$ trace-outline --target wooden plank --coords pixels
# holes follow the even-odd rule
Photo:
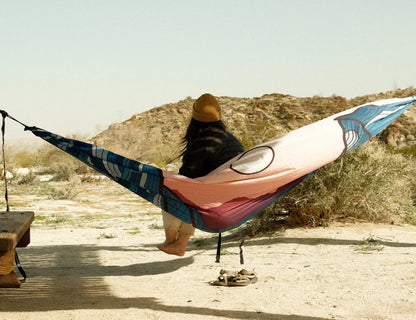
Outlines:
[[[21,284],[21,283],[17,276],[14,272],[9,273],[11,274],[4,275],[0,275],[0,288],[20,288]]]
[[[7,229],[5,229],[3,223],[8,225],[6,226],[9,227],[12,225],[13,221],[7,221],[3,219],[1,219],[0,226],[0,250],[2,251],[6,251],[11,250],[15,248],[17,244],[17,235],[14,233],[7,232]]]
[[[8,251],[0,251],[0,275],[6,275],[10,273],[14,270],[15,264],[15,250],[12,250]]]
[[[29,211],[17,212],[6,212],[2,211],[0,214],[0,251],[6,251],[14,249],[17,245],[22,237],[26,233],[34,219],[34,213]]]
[[[27,247],[30,243],[30,226],[25,233],[19,241],[16,247]]]

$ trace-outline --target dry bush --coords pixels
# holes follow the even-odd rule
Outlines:
[[[38,161],[36,154],[31,152],[25,151],[20,151],[22,152],[13,153],[12,151],[11,155],[11,159],[9,159],[13,162],[13,166],[17,168],[31,168],[36,166]]]
[[[59,184],[53,184],[49,183],[44,185],[44,190],[43,192],[47,194],[49,199],[58,200],[74,200],[81,191],[82,191],[80,178],[76,177],[71,177],[68,181],[64,182],[59,182]]]
[[[404,222],[416,224],[415,194],[416,190],[416,167],[414,163],[414,158],[390,150],[387,146],[376,140],[372,140],[348,154],[344,157],[326,166],[317,172],[261,213],[246,226],[249,233],[254,233],[273,230],[282,223],[282,216],[286,216],[285,226],[315,226],[326,225],[334,220],[359,220],[375,222]]]
[[[38,150],[37,154],[38,160],[38,164],[44,169],[38,174],[49,174],[53,175],[53,181],[69,181],[73,176],[77,175],[86,174],[90,172],[89,167],[77,159],[65,153],[61,150],[53,146],[46,145]]]
[[[18,168],[27,168],[33,170],[36,175],[43,175],[48,174],[53,176],[52,180],[57,181],[68,181],[75,175],[87,174],[93,172],[90,168],[77,159],[67,154],[56,147],[49,144],[45,144],[34,152],[22,151],[16,152],[9,148],[6,149],[6,156],[7,170],[13,173],[15,180],[20,177],[14,173]],[[23,183],[27,183],[33,181],[33,173],[30,177],[31,181],[26,182],[27,178],[26,177]],[[84,139],[74,136],[70,138],[82,140]]]

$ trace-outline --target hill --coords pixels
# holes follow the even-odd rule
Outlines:
[[[323,168],[248,223],[245,229],[254,234],[267,230],[275,230],[282,221],[289,225],[328,225],[331,221],[360,220],[375,222],[416,224],[416,107],[411,107],[375,139]],[[246,149],[300,127],[324,118],[335,113],[364,103],[387,98],[416,95],[416,89],[404,89],[348,99],[338,96],[301,98],[279,94],[269,94],[252,98],[217,97],[223,109],[223,117],[228,127],[243,143]],[[190,112],[194,99],[188,98],[179,102],[167,104],[133,116],[129,120],[112,125],[92,139],[93,143],[112,151],[149,164],[174,171],[179,167],[180,142],[190,118]],[[77,190],[85,188],[84,182],[93,182],[96,178],[86,166],[52,146],[45,146],[33,155],[26,152],[11,154],[8,168],[12,171],[11,184],[46,188],[45,192],[64,199],[77,197]],[[46,174],[51,182],[63,187],[62,191],[55,191],[42,182]],[[28,174],[20,174],[18,168],[27,168]]]
[[[222,108],[223,119],[229,129],[233,133],[242,141],[244,146],[248,148],[300,127],[316,121],[335,113],[361,104],[377,100],[395,97],[404,97],[416,95],[416,89],[410,88],[403,90],[389,91],[384,93],[374,94],[348,99],[340,96],[324,97],[317,96],[311,97],[297,97],[276,93],[250,98],[224,97],[217,97]],[[190,118],[190,113],[194,100],[189,97],[175,103],[169,103],[135,115],[123,122],[113,124],[92,139],[93,143],[125,156],[147,163],[153,163],[163,167],[167,164],[177,162],[181,149],[180,142]],[[382,140],[396,147],[401,147],[413,143],[416,132],[416,108],[411,108],[379,136]]]

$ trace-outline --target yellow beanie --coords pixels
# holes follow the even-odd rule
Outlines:
[[[215,97],[207,93],[199,97],[195,102],[193,106],[193,112],[192,117],[196,120],[202,122],[213,122],[221,120],[221,110],[218,102]]]

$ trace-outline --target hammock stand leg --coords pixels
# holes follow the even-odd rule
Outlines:
[[[221,234],[220,232],[218,236],[217,250],[216,257],[216,261],[214,262],[218,263],[220,262],[221,248]]]
[[[243,251],[242,247],[244,243],[245,239],[243,239],[240,244],[239,246],[240,250],[239,254],[240,256],[240,264],[243,265],[244,263]]]
[[[221,244],[222,240],[221,237],[221,233],[219,233],[218,237],[217,250],[216,257],[216,261],[214,262],[218,263],[220,262],[221,250]],[[243,239],[240,244],[239,246],[240,250],[239,254],[240,258],[240,264],[243,265],[244,263],[244,259],[242,246],[243,246],[245,239]]]

